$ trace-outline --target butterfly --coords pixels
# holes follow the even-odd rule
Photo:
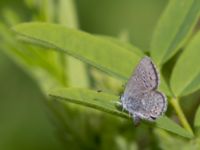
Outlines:
[[[167,108],[167,99],[164,93],[157,91],[158,86],[160,81],[158,71],[157,73],[156,67],[150,58],[151,57],[144,56],[139,63],[127,83],[123,94],[121,97],[121,102],[122,108],[126,110],[133,118],[135,124],[138,124],[141,120],[154,121],[160,116],[162,116],[165,112]]]

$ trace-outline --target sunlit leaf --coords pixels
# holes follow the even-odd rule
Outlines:
[[[71,29],[65,27],[60,25],[41,23],[28,23],[26,24],[22,24],[14,27],[13,30],[22,36],[26,37],[30,42],[42,45],[48,46],[57,50],[65,52],[77,58],[98,68],[108,73],[119,77],[123,79],[127,79],[127,78],[131,73],[141,58],[142,57],[129,51],[122,47],[107,40],[93,36],[87,33]]]
[[[100,35],[101,36],[98,35],[99,38],[105,38],[103,39],[108,40],[117,45],[121,47],[134,53],[137,54],[137,55],[142,57],[143,55],[144,57],[144,53],[142,52],[143,51],[133,45],[127,42],[119,40],[119,39],[113,37]]]
[[[64,89],[59,89],[53,90],[48,94],[58,100],[65,102],[69,102],[78,104],[86,106],[103,111],[123,117],[128,118],[129,118],[128,114],[118,110],[117,107],[117,101],[119,98],[117,96],[100,92],[84,89],[70,88],[66,89],[62,88]]]
[[[200,41],[199,43],[200,37],[200,31],[191,41],[184,51],[183,52],[175,65],[172,73],[171,82],[170,80],[171,87],[173,91],[176,96],[183,96],[191,93],[199,89],[200,87],[200,58],[199,60],[200,52]]]
[[[199,0],[171,0],[168,5],[161,17],[155,30],[151,44],[151,52],[152,56],[159,65],[163,64],[165,62],[173,56],[180,48],[188,38],[192,30],[191,30],[194,26],[199,18],[200,2]]]

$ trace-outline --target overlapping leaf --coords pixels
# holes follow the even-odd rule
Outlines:
[[[170,80],[171,87],[173,91],[176,96],[183,96],[191,93],[199,89],[200,87],[200,58],[199,60],[200,52],[200,31],[191,41],[184,51],[183,52],[177,62],[172,73],[171,82]]]
[[[158,23],[158,25],[155,31],[151,44],[151,53],[156,62],[161,65],[174,55],[180,48],[188,38],[191,32],[191,30],[194,26],[199,18],[200,2],[199,0],[171,0],[168,5],[166,9],[160,19]]]

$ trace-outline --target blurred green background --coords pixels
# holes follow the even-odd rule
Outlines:
[[[46,150],[65,149],[55,136],[55,128],[49,120],[45,106],[43,102],[44,97],[36,84],[31,77],[9,58],[0,50],[0,150],[36,150]],[[102,34],[129,39],[131,43],[145,51],[148,51],[150,40],[158,18],[166,5],[168,1],[166,0],[108,0],[76,0],[75,2],[77,10],[80,29],[95,34]],[[30,16],[37,15],[42,9],[37,8],[43,0],[0,0],[0,22],[8,26],[9,28],[9,22],[12,22],[7,14],[8,10],[12,10],[22,21],[32,21]],[[48,0],[45,0],[47,4]]]

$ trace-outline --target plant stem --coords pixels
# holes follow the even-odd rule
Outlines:
[[[171,101],[170,101],[176,112],[183,127],[187,130],[192,134],[193,134],[193,132],[190,125],[189,124],[185,116],[181,107],[180,108],[179,100],[176,98],[172,98]]]

